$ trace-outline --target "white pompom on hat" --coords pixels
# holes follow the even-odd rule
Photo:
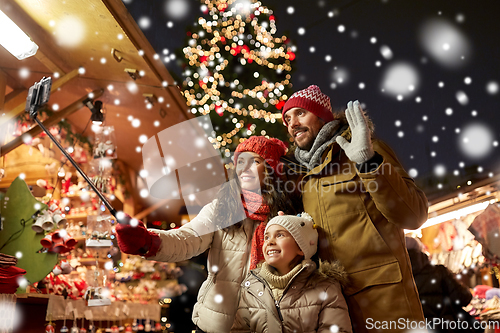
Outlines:
[[[293,237],[301,250],[304,254],[305,259],[309,259],[317,252],[318,240],[318,233],[316,229],[317,228],[313,221],[312,217],[307,213],[304,212],[296,216],[292,215],[281,215],[273,218],[267,223],[264,234],[271,225],[279,225],[285,228]]]

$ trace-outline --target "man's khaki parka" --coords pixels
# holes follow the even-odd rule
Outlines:
[[[334,141],[323,155],[322,164],[309,171],[291,157],[285,159],[285,172],[289,178],[301,179],[299,187],[302,193],[304,208],[321,228],[319,251],[320,259],[330,261],[339,260],[348,273],[350,283],[344,290],[354,332],[377,332],[378,327],[383,328],[379,332],[401,332],[406,330],[407,321],[424,321],[423,314],[416,287],[413,280],[410,262],[407,254],[403,229],[416,229],[426,221],[428,208],[426,197],[404,170],[391,149],[383,142],[373,139],[374,151],[383,157],[383,162],[373,171],[361,173],[354,162],[350,161],[338,144]],[[348,140],[352,137],[348,127],[341,135]]]

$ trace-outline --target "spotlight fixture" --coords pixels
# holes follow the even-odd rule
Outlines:
[[[81,102],[86,106],[88,107],[92,114],[91,116],[91,120],[93,124],[100,125],[104,122],[104,114],[102,111],[102,105],[103,105],[102,101],[97,100],[92,103],[92,99],[88,98]]]

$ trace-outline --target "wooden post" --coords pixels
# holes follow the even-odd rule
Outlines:
[[[7,83],[7,78],[4,72],[2,71],[0,71],[0,110],[3,110],[4,108],[6,91]]]

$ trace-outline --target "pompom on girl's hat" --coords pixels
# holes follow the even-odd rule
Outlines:
[[[253,136],[239,144],[236,149],[234,155],[234,161],[236,165],[239,154],[243,152],[253,152],[257,154],[263,158],[266,162],[269,165],[276,171],[281,158],[286,152],[287,148],[284,142],[278,139],[274,138],[267,138],[264,136]]]
[[[318,86],[314,85],[311,85],[307,88],[293,93],[285,104],[282,111],[282,118],[285,125],[288,126],[288,125],[285,119],[285,113],[289,110],[295,107],[300,107],[312,113],[327,123],[334,120],[330,99],[327,95],[323,94]]]
[[[314,223],[312,217],[307,213],[304,212],[296,216],[292,215],[280,215],[275,217],[268,222],[264,233],[266,233],[268,229],[271,225],[279,225],[285,228],[293,237],[301,250],[304,254],[305,259],[309,259],[317,252],[318,240],[318,233],[316,229],[317,227]]]

